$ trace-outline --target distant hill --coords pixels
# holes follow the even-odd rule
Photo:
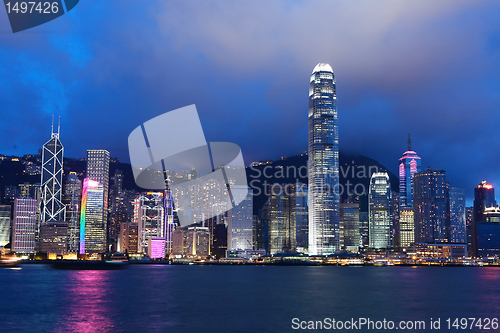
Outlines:
[[[247,167],[246,169],[248,182],[254,191],[254,214],[258,213],[267,200],[264,189],[266,183],[271,184],[277,183],[288,184],[299,182],[307,184],[307,154],[302,154],[285,158],[281,160],[264,162],[260,165]],[[377,161],[365,156],[359,155],[347,154],[340,152],[340,183],[343,187],[342,199],[347,198],[347,186],[349,181],[351,192],[355,190],[359,195],[363,190],[368,191],[369,181],[372,172],[388,172],[390,177],[392,191],[398,192],[398,178]],[[40,157],[32,156],[28,157],[10,157],[0,160],[0,190],[2,200],[5,187],[12,185],[16,186],[25,182],[35,184],[40,182],[40,175],[29,175],[25,170],[25,164],[29,162],[40,165]],[[110,164],[110,179],[112,178],[116,170],[120,169],[124,175],[123,187],[130,190],[145,191],[135,184],[130,164],[119,162],[113,158]],[[72,171],[78,173],[81,179],[85,179],[86,165],[86,159],[64,158],[64,165],[65,176]],[[361,211],[367,211],[367,198],[361,198]]]
[[[267,161],[267,164],[263,164],[246,168],[248,182],[254,191],[254,214],[257,214],[267,200],[264,191],[264,180],[268,184],[280,183],[281,184],[287,184],[299,182],[307,184],[307,155],[305,154],[288,157],[286,159],[274,161]],[[384,166],[375,160],[368,157],[356,154],[345,154],[340,152],[339,157],[340,189],[344,201],[347,197],[347,191],[348,183],[351,194],[355,190],[359,195],[364,191],[368,192],[371,173],[376,172],[388,172],[390,179],[392,191],[399,192],[399,181],[397,177]],[[366,198],[360,198],[361,211],[368,211]]]

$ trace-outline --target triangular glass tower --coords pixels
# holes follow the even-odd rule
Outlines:
[[[59,135],[60,125],[58,125],[57,133],[55,133],[52,125],[51,139],[43,145],[42,160],[41,185],[42,189],[42,199],[40,212],[41,216],[41,223],[56,221],[61,222],[65,220],[65,206],[62,202],[62,187],[63,165],[63,152],[64,148],[59,139]]]

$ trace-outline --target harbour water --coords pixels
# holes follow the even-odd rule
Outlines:
[[[326,318],[347,321],[368,318],[373,321],[425,321],[426,327],[417,332],[431,332],[430,321],[440,319],[441,331],[454,332],[494,332],[499,330],[474,328],[460,329],[446,327],[448,318],[500,318],[500,269],[481,267],[374,267],[256,266],[205,266],[133,265],[125,270],[113,271],[67,271],[55,270],[46,265],[24,265],[17,269],[0,269],[0,332],[279,332],[294,331],[292,321],[322,321]],[[409,333],[418,330],[404,330]]]

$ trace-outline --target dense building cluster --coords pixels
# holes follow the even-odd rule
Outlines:
[[[431,257],[437,253],[454,257],[491,257],[500,255],[500,208],[495,200],[494,187],[483,180],[474,190],[474,207],[465,207],[465,190],[450,186],[444,170],[428,168],[422,169],[421,159],[412,148],[409,134],[408,147],[398,162],[399,192],[392,190],[390,173],[380,170],[372,171],[368,167],[369,188],[358,194],[356,185],[345,194],[339,180],[339,149],[336,82],[331,65],[320,63],[314,69],[310,78],[308,126],[309,131],[307,176],[308,183],[276,183],[266,185],[266,203],[254,214],[254,197],[252,188],[248,188],[248,195],[240,204],[224,213],[213,203],[214,189],[226,191],[208,182],[186,191],[168,188],[168,178],[189,182],[199,178],[199,172],[194,169],[168,175],[164,191],[138,191],[123,189],[124,175],[119,169],[110,176],[110,164],[114,161],[107,150],[87,150],[86,172],[64,174],[64,148],[56,130],[37,156],[41,164],[25,161],[25,173],[41,174],[40,183],[5,186],[2,203],[0,207],[0,247],[16,253],[91,256],[98,253],[125,252],[132,256],[160,259],[250,257],[257,255],[326,256],[342,253],[414,253],[418,257],[423,253]],[[174,197],[182,201],[182,208],[175,206]],[[269,160],[251,166],[270,165]],[[181,226],[178,219],[192,222]],[[217,210],[208,219],[206,213]]]

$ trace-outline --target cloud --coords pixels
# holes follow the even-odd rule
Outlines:
[[[8,152],[13,134],[22,132],[23,120],[36,123],[26,136],[20,136],[17,150],[32,149],[46,142],[48,129],[39,124],[50,123],[49,113],[62,114],[62,138],[68,156],[84,156],[86,148],[105,148],[127,161],[126,138],[132,129],[147,120],[167,111],[196,103],[207,140],[235,142],[241,146],[248,163],[255,159],[265,159],[302,152],[307,148],[307,96],[309,75],[317,62],[330,62],[337,78],[341,150],[358,152],[377,159],[395,172],[398,159],[406,147],[407,133],[411,131],[415,148],[427,165],[445,168],[455,185],[471,189],[479,178],[494,179],[499,158],[489,152],[500,144],[498,134],[500,32],[497,22],[500,5],[495,2],[449,1],[245,1],[88,1],[81,3],[67,15],[26,33],[0,35],[0,62],[10,65],[0,67],[0,98],[6,131],[0,134],[0,152]],[[0,30],[6,29],[5,18],[0,17]]]

